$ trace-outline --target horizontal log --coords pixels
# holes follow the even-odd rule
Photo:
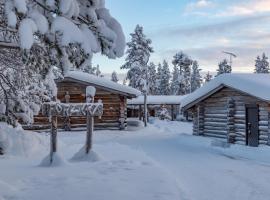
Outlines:
[[[204,135],[206,137],[211,137],[215,138],[226,139],[227,137],[227,136],[215,134],[205,132]]]

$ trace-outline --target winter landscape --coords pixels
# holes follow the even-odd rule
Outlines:
[[[134,0],[0,0],[0,200],[89,200],[222,200],[264,200],[270,197],[270,106],[269,27],[266,22],[270,19],[270,0],[264,0],[192,0],[186,1]]]

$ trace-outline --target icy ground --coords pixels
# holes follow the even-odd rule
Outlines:
[[[270,147],[251,148],[237,145],[225,148],[211,146],[213,139],[191,136],[191,124],[176,122],[166,122],[154,120],[148,128],[123,132],[115,131],[102,131],[96,132],[94,149],[102,159],[96,163],[82,162],[70,162],[70,158],[81,149],[86,135],[82,132],[61,133],[59,137],[59,151],[65,161],[61,167],[47,168],[38,166],[48,152],[42,148],[39,152],[26,156],[6,155],[0,159],[0,200],[89,200],[184,200],[254,200],[269,199],[270,195]],[[43,135],[44,140],[49,140],[48,134]],[[49,144],[45,141],[44,145]]]

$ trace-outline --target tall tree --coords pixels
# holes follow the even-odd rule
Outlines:
[[[151,46],[151,40],[146,38],[145,34],[143,32],[143,27],[137,25],[134,32],[134,33],[129,34],[131,35],[131,41],[127,43],[128,48],[126,52],[127,56],[125,60],[125,64],[120,68],[123,69],[128,69],[127,79],[129,80],[129,85],[133,87],[142,91],[144,90],[146,86],[145,87],[147,76],[147,69],[149,60],[151,53],[155,52]]]
[[[265,53],[262,54],[262,58],[261,59],[259,55],[255,61],[255,73],[270,73],[268,58],[265,54]]]
[[[217,76],[221,75],[222,74],[231,73],[232,71],[232,69],[227,60],[228,59],[224,59],[223,61],[219,63],[217,72]]]
[[[116,84],[119,80],[116,72],[114,70],[113,73],[111,75],[111,81],[116,82]]]
[[[202,79],[202,77],[200,73],[201,69],[200,69],[197,61],[194,61],[192,67],[191,82],[191,92],[193,92],[199,88],[201,87]]]
[[[152,62],[151,62],[148,67],[148,71],[149,75],[148,82],[149,92],[147,92],[151,95],[155,95],[156,93],[156,77],[157,79],[156,65]]]
[[[158,86],[160,95],[169,95],[170,93],[170,78],[171,76],[169,66],[167,61],[165,59],[163,62],[162,68],[159,68],[159,84]]]
[[[178,67],[179,71],[179,84],[180,82],[179,90],[177,94],[179,95],[183,95],[190,92],[190,81],[191,71],[192,59],[182,52],[178,52],[173,58],[173,60],[172,62],[175,67]]]
[[[180,85],[180,73],[179,69],[175,64],[173,70],[172,74],[171,89],[171,94],[173,95],[177,95],[179,93]]]

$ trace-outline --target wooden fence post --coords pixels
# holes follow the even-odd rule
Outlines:
[[[53,163],[53,156],[57,151],[57,116],[51,116],[51,140],[50,155],[50,163]]]

